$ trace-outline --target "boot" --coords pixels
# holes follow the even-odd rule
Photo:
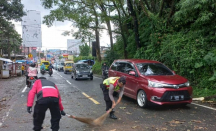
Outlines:
[[[114,114],[115,111],[111,111],[110,114],[110,118],[113,119],[117,119],[117,118]]]

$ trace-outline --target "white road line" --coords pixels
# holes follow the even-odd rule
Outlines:
[[[72,84],[67,80],[66,79],[67,83]]]
[[[25,90],[27,89],[27,87],[26,85],[22,91],[22,93],[26,91]]]
[[[94,76],[95,78],[102,79],[102,78]]]
[[[216,111],[216,109],[211,107],[206,106],[194,103],[190,103],[194,105],[195,105],[209,109],[214,110]]]

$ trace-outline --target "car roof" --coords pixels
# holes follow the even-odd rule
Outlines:
[[[152,60],[142,59],[118,59],[114,61],[117,62],[125,62],[138,63],[160,63],[160,62]]]

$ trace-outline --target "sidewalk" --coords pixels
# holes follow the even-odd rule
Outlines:
[[[8,102],[10,101],[13,96],[15,96],[18,92],[22,92],[19,90],[22,90],[25,86],[25,78],[27,77],[23,76],[18,76],[20,77],[12,77],[8,79],[0,79],[0,111],[6,106],[8,106]]]

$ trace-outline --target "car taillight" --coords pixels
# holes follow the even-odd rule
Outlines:
[[[35,77],[30,77],[30,80],[33,80],[34,78]]]

